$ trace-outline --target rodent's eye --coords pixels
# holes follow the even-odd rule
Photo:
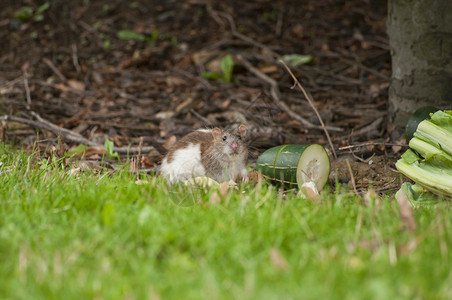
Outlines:
[[[239,135],[236,137],[240,140],[241,140],[241,136]]]
[[[227,140],[227,136],[225,134],[222,139],[224,140],[222,141],[226,141]]]

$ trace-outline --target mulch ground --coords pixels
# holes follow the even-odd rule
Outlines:
[[[332,159],[335,152],[338,158],[332,160],[333,176],[362,192],[372,186],[377,191],[395,190],[401,183],[392,166],[402,150],[400,134],[389,123],[386,112],[391,68],[386,25],[387,1],[338,0],[296,1],[144,1],[49,1],[50,6],[41,13],[37,9],[47,2],[30,0],[26,1],[6,1],[0,15],[0,114],[15,117],[17,122],[1,122],[1,139],[17,145],[39,148],[45,154],[57,149],[70,149],[81,143],[91,142],[85,159],[101,158],[102,150],[98,148],[108,138],[121,150],[130,145],[143,156],[139,163],[139,169],[149,169],[158,164],[167,147],[176,139],[197,128],[228,125],[232,123],[247,123],[252,163],[263,150],[276,145],[287,143],[303,144],[318,143],[329,149]],[[289,67],[310,96],[330,135],[333,151],[315,112],[279,59],[290,54],[313,56],[310,63]],[[234,61],[231,83],[203,76],[207,72],[221,73],[221,61],[230,54]],[[24,7],[31,7],[29,15],[20,19],[17,12],[24,12]],[[67,130],[55,135],[60,126]]]

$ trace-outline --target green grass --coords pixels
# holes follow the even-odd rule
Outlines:
[[[0,145],[0,299],[7,299],[450,299],[452,295],[452,241],[451,214],[448,203],[414,210],[418,228],[414,235],[402,229],[397,203],[390,197],[382,198],[379,204],[364,205],[362,200],[339,188],[336,193],[324,193],[322,203],[315,203],[289,195],[284,198],[274,189],[250,184],[242,187],[240,191],[230,191],[218,204],[209,204],[213,191],[191,191],[179,187],[169,192],[162,180],[149,176],[143,179],[149,184],[137,185],[136,177],[123,172],[94,174],[86,172],[71,174],[69,169],[53,159],[38,163],[36,157],[30,157]],[[410,251],[403,251],[416,238],[420,243]],[[283,261],[271,257],[273,252],[280,253]]]

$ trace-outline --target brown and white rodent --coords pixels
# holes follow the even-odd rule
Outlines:
[[[238,179],[247,180],[247,174],[246,165],[248,157],[248,149],[246,141],[246,129],[245,125],[241,125],[234,129],[227,129],[223,130],[219,128],[207,129],[198,130],[187,135],[180,140],[172,147],[163,160],[160,169],[161,174],[166,177],[170,184],[196,177],[203,176],[207,176],[219,182],[227,181],[231,184],[236,183]]]

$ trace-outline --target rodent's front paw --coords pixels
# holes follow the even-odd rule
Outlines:
[[[230,179],[228,183],[230,185],[235,186],[238,184],[236,182],[231,179]]]
[[[245,175],[246,176],[242,176],[241,179],[243,183],[248,183],[249,181],[249,177]]]

